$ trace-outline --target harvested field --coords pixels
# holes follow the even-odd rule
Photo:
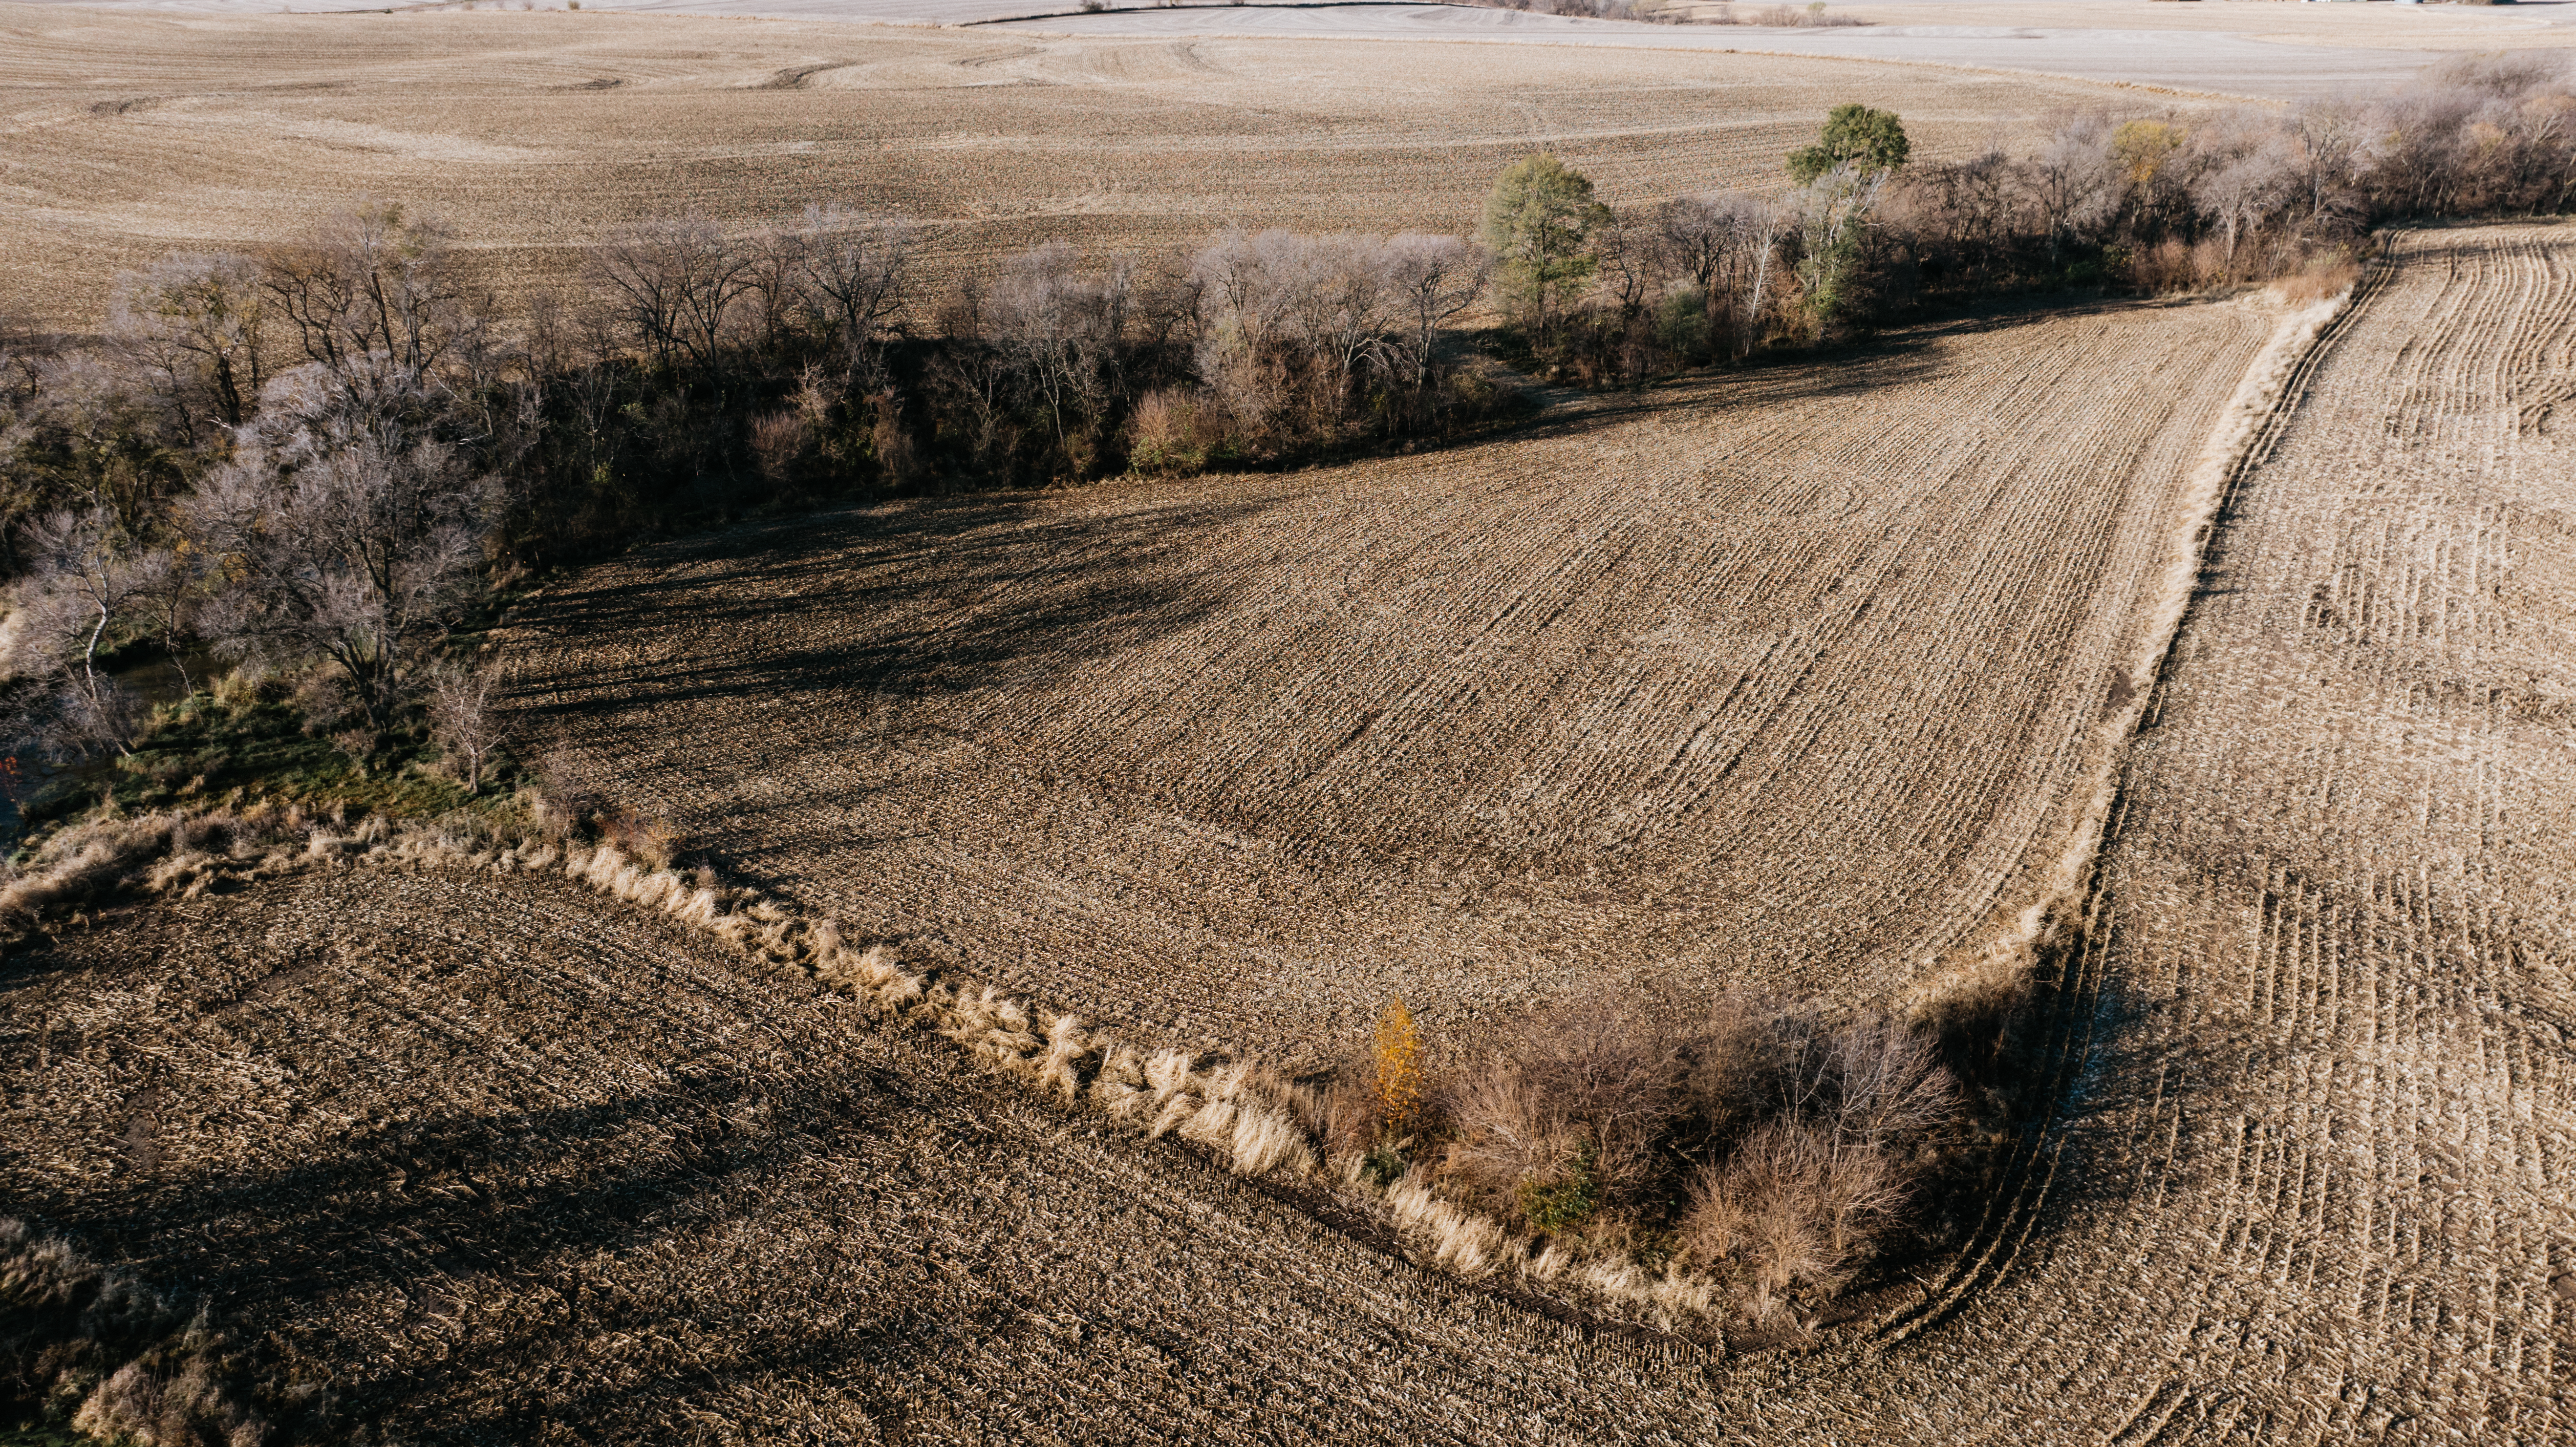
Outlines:
[[[2576,434],[2563,410],[2576,385],[2576,226],[2433,229],[2399,236],[2394,269],[2333,335],[2218,529],[2201,591],[2133,757],[2097,891],[2097,923],[2063,1004],[2071,1060],[2085,1070],[2076,1109],[2032,1168],[2054,1182],[2016,1271],[1864,1380],[1907,1414],[1881,1429],[1904,1440],[1972,1440],[2002,1413],[2022,1440],[2552,1442],[2576,1436],[2576,1058],[2576,545]],[[1783,1430],[1825,1430],[1791,1412]]]
[[[1392,992],[1441,1025],[1626,978],[1653,987],[1760,981],[1848,1000],[1895,994],[2039,892],[2085,804],[2148,640],[2150,592],[2177,551],[2186,481],[2274,318],[2249,303],[2001,315],[1910,332],[1871,358],[1689,384],[1482,445],[1304,473],[907,504],[742,531],[589,571],[524,608],[508,645],[519,691],[602,791],[856,930],[1138,1031],[1313,1057],[1352,1039]]]
[[[115,916],[0,965],[0,1199],[164,1290],[201,1292],[243,1334],[428,1440],[1202,1440],[1255,1429],[1286,1440],[2559,1441],[2575,1430],[2576,1220],[2564,1171],[2576,1125],[2568,836],[2576,826],[2576,570],[2568,544],[2576,471],[2564,415],[2576,370],[2576,226],[2417,231],[2310,359],[2233,493],[2124,781],[2085,936],[2048,1031],[2067,1113],[2019,1158],[2006,1206],[1886,1340],[1735,1361],[1563,1327],[1400,1262],[1170,1148],[1105,1133],[864,1022],[848,1005],[555,879],[382,871],[319,873]],[[1019,737],[1059,751],[1110,676],[1068,644],[1044,676],[1013,643],[1084,638],[1103,658],[1234,615],[1253,583],[1323,648],[1338,629],[1415,668],[1463,650],[1437,601],[1487,575],[1425,564],[1386,621],[1351,602],[1396,556],[1434,555],[1442,509],[1479,501],[1536,558],[1572,545],[1511,510],[1511,471],[1458,484],[1459,453],[1327,473],[993,503],[865,517],[797,552],[748,533],[623,585],[597,574],[581,606],[630,609],[630,657],[598,656],[601,730],[643,679],[686,697],[728,683],[657,647],[721,568],[770,581],[769,736],[743,723],[700,741],[703,757],[766,744],[778,797],[736,788],[721,824],[745,839],[817,799],[870,801],[797,753],[827,699],[774,687],[792,668],[844,667],[848,619],[913,616],[863,660],[945,655],[1000,682],[935,677],[877,702],[879,752],[943,790],[940,750],[981,750],[1012,807]],[[2090,325],[2134,355],[2250,350],[2262,318],[2204,306],[1925,332],[1848,397],[1784,371],[1742,383],[1762,415],[1670,399],[1509,444],[1533,466],[1580,442],[1602,466],[1557,465],[1560,493],[1627,480],[1671,536],[1735,544],[1809,492],[1738,493],[1726,517],[1688,513],[1714,474],[1639,460],[1734,455],[1647,444],[1785,436],[1830,404],[1851,436],[1897,450],[1877,399],[1946,398],[1932,431],[1979,417],[1956,362],[2042,418],[2053,387],[2091,386],[2110,419],[2137,411],[2062,329]],[[1293,571],[1226,542],[1222,527],[1363,502],[1394,479],[1427,532],[1402,536],[1385,506]],[[1151,554],[1215,527],[1188,627],[1154,629]],[[1480,654],[1491,677],[1589,677],[1587,648]],[[1017,698],[1016,733],[939,732],[903,721]],[[1949,597],[1993,599],[2073,584],[1982,564]],[[1163,675],[1172,717],[1202,717],[1220,685]],[[1382,839],[1394,824],[1346,803],[1326,841]],[[1945,474],[1908,504],[1930,529],[1965,483]],[[1240,747],[1180,781],[1265,778]],[[1371,683],[1366,671],[1309,669],[1301,698]],[[1531,610],[1491,590],[1479,647]],[[1579,596],[1619,602],[1644,585],[1606,566]],[[1579,527],[1647,551],[1644,523],[1624,515]],[[1100,775],[1157,740],[1110,733]],[[2019,477],[2010,433],[1978,477]],[[847,568],[876,579],[869,610],[849,607]],[[931,561],[989,558],[967,588]],[[1134,587],[1086,593],[1107,558]],[[1468,777],[1431,770],[1401,806]],[[749,604],[709,631],[753,629]]]
[[[850,23],[970,25],[1016,20],[1013,32],[1047,31],[1082,35],[1348,38],[1820,55],[1892,63],[2025,72],[2085,80],[2280,100],[2344,96],[2404,80],[2440,55],[2467,50],[2565,48],[2576,42],[2561,4],[2336,7],[2323,13],[2264,1],[2180,6],[2149,0],[1867,0],[1830,6],[1836,19],[1863,22],[1865,29],[1766,26],[1749,23],[1770,6],[1695,0],[1640,8],[1720,22],[1682,25],[1611,21],[1471,5],[1295,0],[1246,5],[1229,0],[1108,0],[1109,14],[1078,14],[1073,0],[592,0],[586,9]],[[268,9],[258,0],[88,0],[97,8],[165,14],[244,15]],[[364,0],[321,0],[303,10],[370,10]],[[436,0],[409,8],[457,10],[469,0]],[[563,0],[542,0],[537,9],[561,9]]]
[[[1810,139],[1831,105],[1858,99],[1902,112],[1919,157],[1958,158],[2053,111],[2152,99],[2074,83],[1768,57],[1271,41],[1068,41],[990,33],[559,12],[172,18],[0,4],[0,224],[14,263],[0,278],[0,312],[83,331],[102,323],[114,274],[170,253],[285,240],[367,192],[443,213],[506,289],[569,276],[584,247],[634,219],[701,209],[730,223],[759,224],[819,199],[906,211],[929,223],[928,302],[963,270],[1049,239],[1090,247],[1196,246],[1230,222],[1321,230],[1472,229],[1494,174],[1527,150],[1552,143],[1622,205],[1715,186],[1786,186],[1781,156]]]
[[[2405,83],[2443,55],[2468,48],[2576,48],[2576,33],[2485,10],[2396,25],[2325,21],[2286,25],[2277,6],[2213,6],[2199,25],[2165,19],[2174,6],[2136,2],[1967,6],[1924,4],[1831,7],[1836,14],[1870,23],[1850,28],[1669,25],[1611,22],[1451,5],[1120,6],[1109,12],[998,22],[991,29],[1016,34],[1397,39],[1441,38],[1494,44],[1737,51],[1983,72],[2015,72],[2145,88],[2188,96],[2229,95],[2269,101],[2317,100],[2385,90]],[[1764,8],[1750,3],[1735,8],[1746,15]]]
[[[1334,1232],[1186,1154],[1040,1103],[798,979],[753,972],[702,940],[555,878],[357,870],[153,908],[8,962],[0,994],[0,1199],[160,1289],[187,1289],[302,1375],[417,1442],[1220,1441],[1254,1420],[1309,1440],[1487,1440],[1656,1418],[1705,1421],[1696,1349],[1627,1348],[1516,1310]]]
[[[124,915],[11,959],[0,979],[0,1197],[164,1289],[190,1286],[358,1405],[435,1440],[1197,1440],[1255,1426],[1280,1440],[1924,1442],[2559,1441],[2576,1423],[2567,1362],[2576,1335],[2569,967],[2576,579],[2566,543],[2575,460],[2559,414],[2576,361],[2576,226],[2418,232],[2317,354],[2230,504],[2124,785],[2087,940],[2053,1020],[2069,1111],[2022,1161],[2021,1190],[1961,1261],[1926,1280],[1928,1310],[1879,1342],[1732,1360],[1564,1327],[1415,1269],[1167,1146],[1135,1142],[957,1067],[942,1048],[868,1027],[853,1008],[552,877],[320,873]]]

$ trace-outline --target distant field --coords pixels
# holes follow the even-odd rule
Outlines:
[[[114,273],[168,252],[277,241],[366,192],[443,212],[505,290],[570,274],[582,247],[637,217],[699,209],[734,224],[758,224],[820,199],[905,211],[929,222],[931,290],[1003,252],[1058,238],[1091,247],[1193,246],[1231,222],[1328,230],[1471,229],[1495,172],[1529,149],[1553,144],[1624,204],[1715,186],[1785,187],[1781,156],[1811,138],[1831,105],[1856,99],[1902,112],[1920,156],[1962,156],[2051,112],[2077,107],[2163,105],[2160,99],[2068,82],[1781,57],[1312,41],[1064,40],[968,31],[556,12],[186,18],[0,4],[0,223],[13,263],[0,274],[0,310],[75,329],[99,325]]]
[[[1862,0],[1829,6],[1836,19],[1865,21],[1865,28],[1673,25],[1590,19],[1473,5],[1299,0],[1244,5],[1230,0],[1107,0],[1111,14],[1079,14],[1075,0],[591,0],[586,9],[851,23],[964,25],[1042,17],[1017,28],[1085,35],[1334,37],[1669,50],[1740,50],[2029,73],[2274,100],[2334,98],[2400,81],[2446,53],[2576,45],[2576,20],[2559,4],[2298,7],[2269,0],[2173,5],[2150,0]],[[89,0],[100,8],[153,14],[244,15],[273,11],[263,0]],[[1680,0],[1666,5],[1651,0],[1640,8],[1665,15],[1758,20],[1776,8],[1762,0]],[[303,11],[377,9],[369,0],[306,0]],[[461,11],[477,0],[421,0],[404,11]],[[509,0],[478,0],[485,9],[526,8]],[[565,0],[524,0],[539,10],[563,9]]]
[[[1394,992],[1443,1023],[1627,980],[1697,989],[1747,979],[1853,1000],[1897,993],[2001,910],[2027,903],[2038,861],[2056,859],[2145,635],[2146,588],[2173,552],[2176,496],[2272,320],[2251,305],[2107,306],[1925,328],[1862,360],[1691,383],[1489,444],[1308,472],[893,505],[674,546],[582,574],[526,608],[508,646],[518,694],[612,794],[850,924],[1124,1026],[1311,1054],[1341,1047]]]
[[[1852,27],[1678,26],[1608,22],[1501,9],[1399,4],[1236,6],[1221,3],[1165,6],[1148,2],[1120,4],[1111,12],[1005,22],[996,30],[1081,36],[1249,36],[1425,39],[1525,45],[1716,49],[2054,76],[2176,92],[2230,95],[2265,101],[2318,100],[2382,90],[2404,82],[2448,52],[2505,47],[2576,47],[2576,33],[2507,11],[2447,7],[2432,17],[2339,14],[2312,18],[2272,4],[2195,5],[2186,16],[2154,0],[2042,0],[2038,3],[1903,3],[1829,6],[1836,16],[1869,22]],[[1699,13],[1753,16],[1773,8],[1754,0],[1684,7]],[[713,0],[726,9],[759,10],[761,0]],[[824,14],[835,0],[807,0],[798,13]]]

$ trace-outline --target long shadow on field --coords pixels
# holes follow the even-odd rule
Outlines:
[[[327,1373],[347,1414],[399,1425],[406,1440],[530,1442],[566,1425],[582,1440],[650,1440],[632,1433],[679,1417],[681,1401],[724,1402],[738,1385],[832,1379],[864,1400],[874,1380],[918,1378],[922,1357],[989,1329],[974,1318],[999,1308],[954,1266],[924,1269],[920,1241],[881,1241],[860,1225],[895,1160],[926,1149],[947,1161],[979,1152],[970,1090],[927,1099],[890,1072],[839,1062],[799,1075],[680,1066],[669,1088],[592,1105],[510,1114],[436,1116],[355,1132],[333,1150],[258,1168],[120,1184],[8,1204],[146,1282],[202,1302],[239,1342],[265,1341],[277,1380]]]
[[[1193,564],[1192,537],[1235,527],[1273,505],[1257,499],[1168,498],[1150,506],[1068,507],[1066,495],[1018,493],[934,499],[750,525],[649,550],[628,566],[597,569],[529,604],[518,621],[570,647],[583,661],[583,677],[553,677],[514,700],[580,728],[683,702],[812,693],[805,705],[874,697],[892,701],[971,690],[1097,657],[1144,650],[1159,636],[1187,628],[1232,595],[1236,580]],[[1884,334],[1854,348],[1588,398],[1580,408],[1452,446],[1457,453],[1539,437],[1579,436],[1654,413],[1775,406],[1822,398],[1856,397],[1933,378],[1949,365],[1943,344],[1974,333],[2162,305],[2140,301],[2066,302],[1993,304]],[[690,637],[721,640],[721,647],[691,646]]]
[[[1092,656],[1134,649],[1189,625],[1225,599],[1230,581],[1168,560],[1187,557],[1186,537],[1256,516],[1265,503],[1197,499],[1135,510],[1083,513],[1029,494],[940,499],[747,527],[651,551],[635,567],[601,570],[532,603],[518,621],[606,663],[569,683],[571,696],[522,693],[517,702],[545,707],[568,721],[599,721],[674,702],[768,696],[802,690],[899,698],[969,690]],[[617,663],[620,646],[677,633],[682,646]],[[690,634],[721,636],[722,650],[685,646]]]

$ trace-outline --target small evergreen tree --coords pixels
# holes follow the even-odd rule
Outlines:
[[[1846,163],[1864,175],[1892,171],[1904,165],[1910,154],[1910,143],[1896,114],[1853,103],[1838,106],[1830,113],[1817,144],[1791,152],[1786,160],[1793,179],[1803,187]]]

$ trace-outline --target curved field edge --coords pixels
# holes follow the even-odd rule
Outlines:
[[[184,845],[192,825],[154,820],[94,840],[46,877],[19,884],[0,908],[41,911],[120,872],[154,890],[191,894],[231,881],[363,861],[392,866],[552,871],[630,904],[663,913],[774,968],[796,970],[849,995],[880,1016],[938,1034],[993,1070],[1156,1137],[1176,1135],[1206,1149],[1240,1175],[1311,1180],[1387,1221],[1424,1261],[1457,1273],[1722,1342],[1721,1307],[1712,1285],[1675,1265],[1654,1271],[1625,1256],[1591,1254],[1462,1210],[1412,1179],[1380,1192],[1351,1166],[1326,1177],[1315,1138],[1320,1103],[1276,1068],[1249,1057],[1140,1050],[1070,1014],[1056,1013],[965,976],[911,971],[889,950],[845,940],[838,921],[807,917],[758,893],[639,864],[609,844],[591,848],[533,839],[476,840],[427,827],[367,826],[351,835],[320,828],[293,846],[247,861]],[[2241,386],[2185,497],[2182,548],[2158,597],[2154,656],[2138,661],[2149,674],[2171,638],[2212,508],[2283,381],[2335,307],[2330,303],[2286,319]],[[2080,880],[2107,806],[2098,787],[2038,898],[1977,953],[1973,971],[2019,970],[2047,941],[2066,892]],[[2037,1205],[2016,1179],[2014,1201],[1978,1236],[1944,1288],[1871,1324],[1876,1332],[1898,1334],[1990,1273],[1997,1243]],[[2116,717],[2113,738],[2124,737],[2140,710],[2136,705]]]
[[[2128,699],[2178,497],[2275,319],[2250,303],[1983,314],[1908,334],[1849,369],[1791,368],[1689,383],[1476,445],[1277,477],[1229,477],[868,509],[650,550],[552,584],[509,619],[501,651],[522,716],[555,737],[575,782],[851,930],[1177,1048],[1252,1049],[1308,1074],[1342,1055],[1399,994],[1436,1039],[1544,1006],[1598,978],[1683,993],[1750,984],[1854,1007],[1900,997],[1966,940],[2004,932],[2046,886]]]
[[[2065,835],[2036,897],[1950,977],[1933,983],[1920,999],[1927,1005],[1945,993],[1983,988],[2042,971],[2035,1010],[2048,1023],[2034,1049],[2043,1069],[2024,1098],[2037,1108],[1972,1241],[1913,1299],[1872,1325],[1872,1333],[1891,1345],[1943,1320],[1977,1288],[2007,1272],[2042,1215],[2063,1143],[2061,1105],[2091,1063],[2102,982],[2089,925],[2100,909],[2098,861],[2119,819],[2129,745],[2161,696],[2175,648],[2206,575],[2207,554],[2233,491],[2260,460],[2297,393],[2355,304],[2383,277],[2386,263],[2377,263],[2353,289],[2290,313],[2248,371],[2183,498],[2167,570],[2151,601],[2147,646],[2132,674],[2135,696],[2113,720],[2114,743],[2102,752],[2079,817]]]
[[[1013,1086],[939,1038],[885,1025],[807,979],[778,975],[670,917],[622,905],[556,873],[436,867],[303,868],[240,890],[115,911],[12,960],[0,1045],[0,1174],[14,1203],[128,1277],[179,1290],[237,1342],[255,1343],[268,1381],[327,1383],[339,1426],[374,1425],[403,1440],[691,1440],[928,1437],[1088,1443],[1221,1438],[1257,1417],[1308,1440],[1439,1439],[1473,1423],[1707,1422],[1699,1347],[1591,1325],[1410,1264],[1381,1222],[1315,1212],[1313,1197]],[[281,1441],[306,1423],[255,1397]]]
[[[1197,1145],[1238,1176],[1306,1183],[1288,1198],[1320,1217],[1375,1220],[1402,1237],[1418,1259],[1469,1278],[1488,1277],[1510,1262],[1515,1286],[1569,1307],[1652,1318],[1658,1329],[1684,1328],[1697,1338],[1720,1342],[1712,1286],[1677,1268],[1653,1272],[1628,1259],[1580,1256],[1460,1211],[1411,1181],[1378,1191],[1353,1169],[1326,1174],[1315,1143],[1321,1101],[1255,1059],[1136,1049],[1080,1020],[960,977],[907,970],[884,948],[845,943],[836,922],[799,915],[756,890],[725,886],[705,870],[687,874],[640,864],[612,845],[587,846],[376,818],[345,831],[323,823],[256,847],[226,847],[225,836],[240,834],[226,817],[172,815],[90,825],[70,833],[51,867],[0,892],[0,914],[25,926],[89,917],[79,909],[130,891],[185,899],[309,873],[363,868],[557,876],[689,928],[764,967],[809,978],[862,1004],[875,1019],[936,1035],[979,1065],[1041,1094],[1157,1139],[1169,1136]]]
[[[2560,1441],[2576,1418],[2565,1369],[2576,1333],[2576,1269],[2564,1172],[2576,1134],[2567,853],[2576,789],[2564,744],[2576,688],[2576,555],[2566,551],[2576,439],[2546,416],[2576,373],[2576,227],[2456,226],[2405,232],[2301,374],[2219,517],[2190,614],[2126,764],[2083,935],[2060,968],[2059,1034],[2082,1059],[2031,1174],[2047,1201],[1998,1251],[2010,1260],[1930,1329],[1880,1347],[1745,1369],[1778,1439],[2111,1441],[2138,1447],[2226,1441]]]

